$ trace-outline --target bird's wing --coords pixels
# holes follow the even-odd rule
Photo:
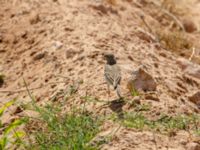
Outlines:
[[[114,89],[116,89],[118,84],[120,83],[121,77],[120,69],[117,65],[111,66],[107,65],[106,67],[105,65],[105,76],[107,81],[112,85],[113,85]]]
[[[121,72],[119,66],[115,66],[114,71],[114,82],[113,83],[114,89],[116,89],[118,84],[120,84],[121,78]]]
[[[113,75],[110,67],[109,66],[105,66],[105,70],[104,74],[107,81],[108,82],[112,85],[113,85],[114,80],[114,76]]]

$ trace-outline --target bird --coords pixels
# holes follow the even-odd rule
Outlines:
[[[104,75],[107,85],[108,89],[108,93],[110,96],[110,84],[113,87],[117,94],[120,99],[122,98],[120,91],[120,87],[118,86],[120,86],[121,78],[121,70],[119,66],[118,67],[116,59],[114,55],[110,53],[106,54],[104,54],[104,57],[106,60],[107,61],[104,68]]]

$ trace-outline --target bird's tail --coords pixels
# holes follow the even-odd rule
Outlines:
[[[122,98],[119,85],[116,87],[116,92],[119,98]]]

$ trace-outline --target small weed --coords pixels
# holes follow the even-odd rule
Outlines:
[[[188,127],[189,129],[190,119],[188,116],[179,116],[171,117],[166,115],[162,117],[156,121],[155,120],[155,124],[159,127],[160,126],[161,128],[168,129],[175,129],[186,130]]]
[[[139,113],[135,113],[135,112],[133,113],[126,113],[124,116],[123,125],[130,128],[143,129],[146,125],[148,120],[141,114]]]
[[[19,118],[21,119],[16,119],[8,124],[4,125],[3,123],[2,125],[2,120],[0,120],[0,133],[1,133],[0,140],[0,150],[9,149],[14,149],[22,147],[20,146],[25,146],[23,140],[22,140],[25,135],[26,135],[25,132],[22,131],[18,129],[18,128],[24,124],[28,121],[27,118]],[[4,104],[0,109],[0,119],[4,114],[4,113],[9,107],[15,103],[16,99],[14,99]]]
[[[91,96],[87,95],[82,97],[80,98],[86,101],[84,102],[97,102],[99,100]]]
[[[200,136],[200,129],[199,129],[195,131],[195,134],[199,136]]]
[[[132,113],[125,113],[124,115],[124,119],[122,123],[124,126],[132,128],[141,129],[147,128],[152,129],[156,129],[160,131],[164,131],[181,130],[191,130],[196,131],[197,135],[199,132],[200,128],[200,117],[196,115],[187,116],[183,115],[177,116],[172,117],[167,115],[162,115],[159,119],[155,120],[150,120],[143,115],[141,114],[143,113],[130,112]]]
[[[147,104],[140,104],[142,105],[137,105],[135,109],[137,112],[140,111],[149,111],[151,107],[151,105]]]
[[[131,90],[131,94],[133,97],[138,96],[139,96],[139,92],[134,88]]]
[[[95,103],[100,102],[104,103],[108,101],[98,99],[98,98],[88,95],[84,96],[83,96],[80,98],[86,102],[90,102],[89,103],[91,102],[95,104]]]
[[[35,111],[39,113],[40,117],[38,118],[43,125],[44,126],[39,129],[31,132],[33,132],[34,137],[35,141],[31,143],[30,148],[39,149],[70,149],[74,150],[95,149],[92,147],[87,145],[87,144],[99,131],[99,126],[101,125],[101,121],[91,115],[86,114],[78,109],[72,113],[66,113],[62,114],[61,112],[61,108],[53,105],[51,104],[48,105],[44,107],[40,107],[35,105]]]
[[[30,118],[30,122],[26,126],[26,130],[31,137],[29,141],[29,149],[60,150],[64,149],[75,150],[94,150],[98,148],[91,146],[87,143],[89,143],[99,131],[99,127],[102,123],[101,119],[86,111],[85,106],[81,109],[75,105],[74,100],[72,106],[72,110],[69,112],[62,112],[62,103],[52,103],[45,106],[38,106],[35,101],[34,97],[31,94],[24,79],[24,83],[27,89],[29,96],[32,100],[32,105],[34,109],[40,116],[36,118]],[[72,96],[72,94],[75,94],[78,89],[78,85],[76,86],[71,86],[69,94]],[[38,124],[38,128],[34,127]],[[86,103],[83,104],[86,105]]]
[[[158,32],[157,30],[157,34],[159,38],[159,39],[164,47],[170,50],[177,52],[181,52],[181,50],[186,49],[191,49],[193,47],[193,43],[187,39],[186,35],[183,32],[177,31],[170,32],[170,31],[167,32],[159,30]]]

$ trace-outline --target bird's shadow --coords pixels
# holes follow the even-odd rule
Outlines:
[[[124,99],[120,98],[122,99],[117,99],[113,100],[110,102],[109,103],[109,108],[114,112],[117,114],[119,119],[123,119],[124,117],[123,109],[122,108],[125,104],[125,103]]]

